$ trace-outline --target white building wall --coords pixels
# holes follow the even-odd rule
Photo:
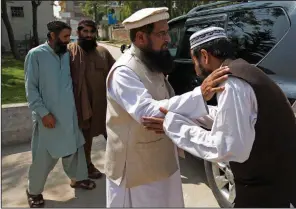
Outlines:
[[[25,40],[25,34],[30,34],[31,30],[31,36],[33,35],[32,24],[33,24],[32,19],[32,8],[31,1],[7,1],[7,10],[9,19],[14,32],[14,36],[16,41]],[[43,1],[38,8],[37,12],[38,34],[40,40],[45,41],[47,37],[47,28],[46,26],[48,22],[54,20],[53,10],[53,6],[51,1]],[[10,47],[7,32],[3,20],[1,20],[1,45],[5,47],[6,50],[10,50]],[[12,17],[11,12],[11,6],[24,6],[24,17]]]

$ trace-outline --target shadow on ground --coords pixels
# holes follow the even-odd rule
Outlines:
[[[11,145],[7,145],[4,147],[2,147],[1,154],[1,156],[2,158],[6,156],[15,154],[22,153],[26,152],[31,151],[31,144],[26,142],[27,143],[22,143],[17,145],[15,144]]]
[[[103,179],[97,180],[96,181],[97,187],[93,190],[89,191],[78,189],[74,190],[74,198],[71,198],[65,201],[59,201],[51,199],[45,197],[46,205],[46,207],[51,208],[65,208],[76,207],[81,208],[85,207],[92,208],[102,208],[106,207],[106,184],[105,177],[101,178]]]
[[[46,182],[43,194],[46,203],[46,207],[62,208],[75,207],[97,207],[95,208],[105,207],[106,203],[106,193],[105,176],[99,180],[95,180],[97,187],[93,190],[88,190],[74,189],[70,187],[70,181],[63,170],[61,161],[61,159],[50,173]],[[5,147],[2,151],[2,207],[28,207],[25,190],[27,189],[28,178],[27,177],[29,167],[31,163],[31,157],[30,144],[28,143],[17,146]],[[99,170],[103,172],[105,145],[106,143],[102,136],[98,139],[95,139],[92,156],[93,162]]]
[[[182,183],[185,184],[195,184],[197,185],[203,183],[207,185],[208,187],[208,184],[205,172],[204,165],[204,161],[188,153],[186,153],[186,159],[180,158],[180,164],[182,179]]]

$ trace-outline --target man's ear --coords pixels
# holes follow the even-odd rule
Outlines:
[[[146,41],[146,37],[144,32],[140,31],[139,30],[136,34],[136,39],[139,44],[143,46],[145,45]]]
[[[55,39],[56,38],[56,34],[54,32],[50,32],[50,35],[52,39]]]
[[[201,59],[203,59],[203,62],[206,64],[210,63],[209,62],[209,54],[205,49],[201,49],[201,56],[202,54]]]

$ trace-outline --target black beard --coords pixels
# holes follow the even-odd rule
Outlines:
[[[62,55],[67,52],[67,44],[69,43],[66,43],[62,42],[59,38],[54,44],[54,48],[53,48],[55,53],[59,55]]]
[[[203,66],[199,65],[199,69],[201,72],[201,77],[200,75],[201,79],[203,79],[203,80],[207,78],[211,73],[204,68]]]
[[[81,48],[87,52],[92,51],[96,49],[97,45],[96,39],[88,40],[83,38],[79,38],[78,40],[78,44]]]
[[[61,55],[65,54],[67,51],[67,44],[55,44],[54,46],[54,50],[56,54]]]
[[[168,74],[172,72],[174,63],[173,62],[173,58],[170,53],[169,50],[165,50],[155,51],[149,48],[150,49],[141,49],[141,52],[145,60],[144,61],[150,68],[152,72],[157,72],[161,73]]]

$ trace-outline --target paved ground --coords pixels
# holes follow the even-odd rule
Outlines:
[[[28,207],[25,192],[27,184],[27,173],[31,160],[30,143],[7,147],[2,147],[2,207]],[[43,195],[46,201],[46,207],[56,207],[60,208],[77,207],[105,207],[106,202],[105,191],[105,178],[96,181],[97,185],[96,189],[92,191],[87,191],[75,190],[70,187],[68,177],[64,174],[60,160],[57,165],[50,174],[47,181]],[[219,207],[211,191],[206,184],[206,179],[203,165],[203,161],[190,157],[180,161],[185,203],[185,207]],[[94,140],[92,157],[94,164],[103,172],[105,146],[105,140],[103,137],[99,137]],[[118,59],[121,55],[120,48],[110,46],[99,43],[108,49],[115,59]]]
[[[24,144],[20,145],[7,147],[2,147],[2,207],[27,207],[25,191],[27,184],[27,173],[31,160],[30,144]],[[60,160],[57,165],[50,174],[47,181],[43,195],[46,201],[46,207],[56,207],[60,208],[77,207],[105,207],[105,178],[96,181],[98,187],[92,191],[73,190],[69,185],[69,181],[67,177],[64,173],[61,164]],[[210,190],[206,184],[206,179],[202,161],[190,157],[185,160],[181,159],[181,171],[185,201],[185,207],[218,207],[218,205]],[[92,158],[96,166],[103,172],[105,144],[105,140],[102,136],[95,139],[93,150]]]
[[[109,50],[109,51],[115,59],[118,59],[122,54],[120,50],[120,48],[116,47],[101,43],[97,43],[102,46],[103,46]]]

